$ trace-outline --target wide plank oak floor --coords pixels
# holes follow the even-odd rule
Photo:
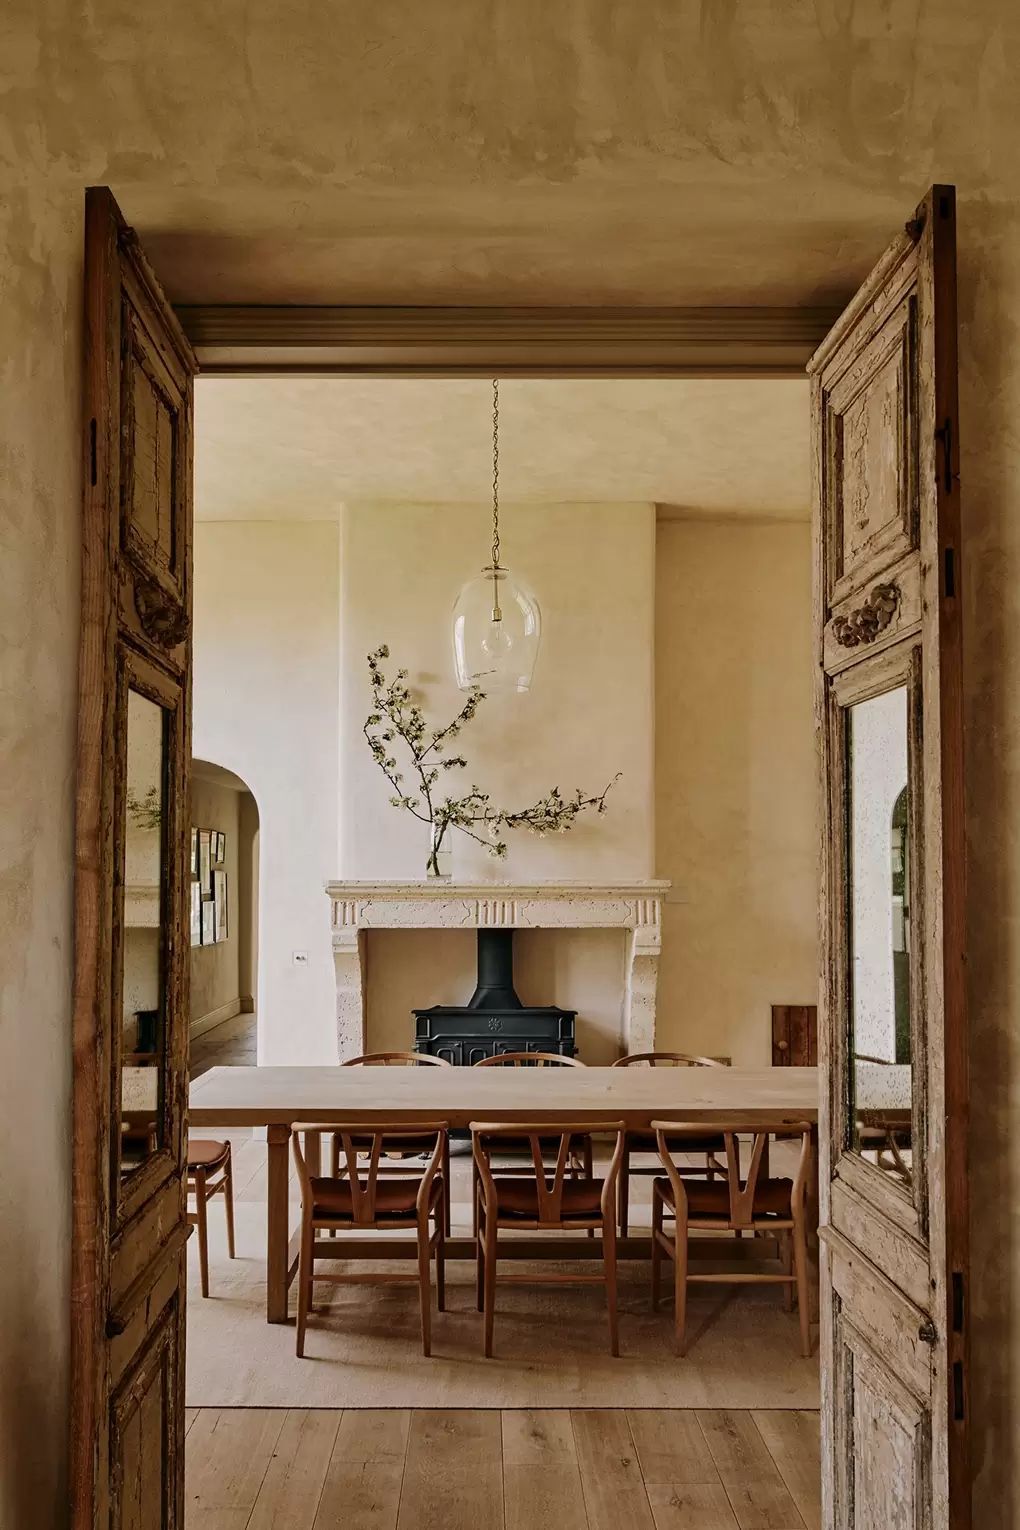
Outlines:
[[[522,1411],[197,1409],[187,1412],[186,1530],[820,1530],[818,1414],[811,1412],[716,1410],[540,1410]]]

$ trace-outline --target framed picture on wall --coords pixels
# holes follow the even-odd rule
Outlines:
[[[208,946],[214,944],[216,940],[216,918],[215,899],[203,897],[201,901],[201,946]]]
[[[211,831],[202,829],[198,831],[199,847],[199,880],[203,899],[213,893],[211,869]]]
[[[225,941],[228,937],[228,878],[225,870],[216,870],[214,874],[215,893],[214,897],[215,909],[215,938],[217,942]]]
[[[218,836],[219,850],[217,859],[220,863],[224,863],[226,859],[226,843],[227,837],[225,833],[221,831]]]
[[[191,919],[190,923],[191,935],[191,946],[197,946],[201,944],[202,931],[201,912],[202,907],[201,888],[200,883],[194,879],[191,884]]]

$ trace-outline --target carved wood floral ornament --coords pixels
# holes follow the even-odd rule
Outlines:
[[[523,828],[540,835],[568,832],[581,813],[590,810],[605,814],[607,797],[619,774],[598,794],[586,796],[580,787],[568,798],[556,787],[530,806],[515,811],[493,806],[490,795],[474,783],[465,795],[440,797],[437,788],[444,773],[467,769],[467,760],[461,755],[443,753],[475,714],[486,693],[475,685],[457,716],[444,727],[429,728],[422,710],[413,700],[406,669],[399,669],[394,681],[387,681],[381,665],[390,655],[384,644],[367,656],[374,707],[362,727],[372,755],[395,791],[390,803],[432,827],[431,849],[426,868],[429,875],[440,875],[438,855],[448,829],[454,827],[484,846],[492,857],[503,860],[509,851],[503,835],[508,830]],[[399,738],[408,752],[417,785],[409,788],[391,749]]]
[[[832,621],[833,634],[838,645],[848,649],[872,643],[891,623],[899,602],[899,589],[895,583],[876,585],[860,606],[845,615],[835,616]]]

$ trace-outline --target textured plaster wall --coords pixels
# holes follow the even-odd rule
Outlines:
[[[49,1529],[65,1523],[69,1315],[72,826],[74,741],[76,728],[79,523],[80,200],[63,180],[45,183],[39,173],[15,186],[0,168],[0,523],[0,1163],[0,1525]]]
[[[258,806],[258,1062],[314,1065],[336,1062],[335,994],[326,881],[335,874],[337,853],[337,621],[338,597],[337,526],[322,522],[282,525],[267,523],[200,523],[196,526],[194,597],[195,613],[194,752],[236,774],[247,784]],[[305,952],[308,962],[294,963],[294,952]]]
[[[656,776],[657,872],[675,883],[664,910],[657,1043],[670,1049],[733,1057],[734,1063],[766,1067],[771,1060],[771,1003],[815,1003],[817,989],[817,828],[810,634],[810,526],[803,522],[745,523],[729,520],[693,519],[659,523],[656,568]]]
[[[973,1423],[979,1524],[1010,1527],[1020,1511],[1020,1459],[1014,1421],[1020,1402],[1020,1086],[1020,717],[1020,202],[1018,198],[1020,11],[1006,0],[932,0],[895,6],[760,0],[741,5],[650,0],[554,8],[535,0],[301,6],[229,3],[180,16],[154,1],[72,8],[14,0],[0,20],[0,504],[2,645],[0,1044],[0,1131],[7,1164],[31,1131],[33,1173],[4,1176],[0,1262],[0,1522],[50,1529],[66,1518],[63,1421],[66,1401],[71,842],[77,592],[81,193],[86,182],[111,183],[176,293],[183,298],[408,302],[802,302],[848,294],[934,176],[960,185],[962,474],[965,491],[969,833],[972,895],[970,946],[976,1146],[973,1164]]]
[[[489,878],[650,877],[653,863],[652,745],[655,512],[651,504],[505,506],[502,521],[502,559],[535,593],[542,609],[543,631],[533,687],[527,694],[489,694],[454,746],[469,764],[438,784],[455,796],[476,781],[501,806],[525,806],[558,784],[565,796],[578,787],[598,793],[620,772],[605,815],[583,815],[566,836],[508,835],[509,856],[501,864],[463,834],[450,834],[454,873]],[[361,731],[372,702],[365,654],[386,642],[392,655],[383,668],[390,678],[403,666],[429,722],[447,722],[465,701],[452,672],[451,613],[458,590],[488,559],[491,513],[484,505],[344,505],[341,520],[341,873],[347,876],[416,877],[424,873],[428,836],[425,826],[389,804],[394,791],[374,762]]]

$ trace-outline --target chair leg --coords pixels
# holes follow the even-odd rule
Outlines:
[[[423,1353],[427,1358],[431,1353],[431,1261],[429,1243],[429,1224],[427,1219],[418,1229],[418,1269],[420,1304],[422,1347]]]
[[[474,1210],[474,1217],[476,1228],[475,1239],[476,1261],[476,1306],[479,1313],[484,1312],[484,1277],[485,1255],[483,1236],[478,1229],[481,1218],[477,1195],[476,1196]]]
[[[229,1258],[234,1259],[235,1253],[234,1207],[232,1173],[232,1161],[229,1142],[227,1156],[223,1170],[223,1190],[228,1248]]]
[[[306,1323],[312,1295],[314,1254],[313,1246],[314,1234],[310,1219],[302,1210],[302,1226],[298,1276],[298,1303],[296,1333],[296,1353],[299,1358],[304,1357]]]
[[[794,1220],[793,1237],[793,1259],[796,1281],[802,1354],[805,1358],[810,1357],[812,1350],[810,1323],[810,1310],[806,1239],[803,1221],[799,1218]]]
[[[446,1311],[445,1292],[445,1262],[446,1258],[445,1243],[445,1232],[437,1240],[436,1252],[437,1300],[437,1310],[442,1313]]]
[[[445,1235],[448,1237],[452,1235],[452,1191],[450,1150],[449,1137],[448,1134],[443,1145],[442,1172],[444,1183],[444,1223]]]
[[[583,1160],[584,1175],[590,1182],[594,1177],[593,1150],[591,1137],[584,1137]],[[595,1239],[595,1228],[589,1228],[587,1235],[589,1239]]]
[[[622,1237],[627,1237],[629,1233],[629,1197],[630,1175],[630,1155],[629,1148],[625,1145],[621,1162],[618,1195],[619,1219],[619,1229]]]
[[[660,1193],[653,1188],[652,1219],[651,1277],[652,1281],[652,1311],[658,1311],[660,1302],[660,1294],[662,1247],[659,1240],[663,1225],[663,1203]]]
[[[620,1352],[619,1339],[617,1269],[616,1228],[611,1215],[603,1222],[603,1249],[604,1269],[611,1353],[614,1357],[618,1357]]]
[[[209,1297],[208,1227],[207,1218],[206,1174],[202,1169],[195,1172],[196,1220],[198,1239],[201,1283],[201,1292],[204,1299]]]
[[[341,1144],[339,1134],[333,1133],[330,1137],[330,1175],[334,1178],[340,1178],[340,1164]],[[328,1238],[335,1239],[338,1235],[339,1228],[331,1227],[328,1232]]]
[[[676,1350],[677,1355],[683,1357],[686,1351],[686,1316],[688,1249],[686,1221],[676,1220],[673,1251],[674,1259],[674,1319]]]
[[[780,1234],[783,1267],[786,1274],[793,1277],[793,1251],[792,1232],[788,1230]],[[783,1286],[784,1308],[788,1313],[793,1311],[794,1301],[794,1288],[792,1280]]]
[[[486,1358],[491,1358],[493,1353],[493,1343],[496,1267],[496,1246],[497,1230],[494,1218],[485,1228],[485,1252],[483,1278],[484,1342],[484,1353]]]

